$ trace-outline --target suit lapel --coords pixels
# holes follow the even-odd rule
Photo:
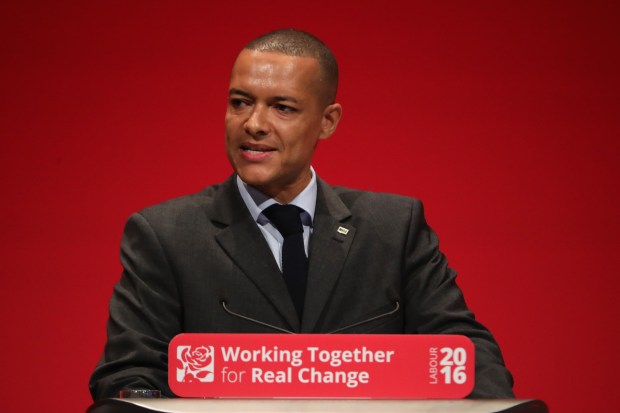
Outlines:
[[[331,188],[318,178],[317,204],[315,212],[309,257],[310,258],[307,290],[302,323],[302,333],[311,332],[316,324],[338,279],[355,235],[356,228],[350,224],[345,222],[351,215],[350,211]]]
[[[258,288],[271,302],[289,324],[286,328],[295,331],[299,331],[300,325],[295,309],[279,269],[263,236],[246,207],[236,187],[235,176],[234,175],[223,183],[215,198],[215,212],[213,216],[213,221],[218,223],[222,229],[216,234],[216,240],[232,260],[255,284]]]

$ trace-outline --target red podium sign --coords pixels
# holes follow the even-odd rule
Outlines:
[[[474,387],[474,345],[467,337],[454,335],[344,335],[234,334],[179,334],[169,344],[169,384],[175,394],[182,397],[314,398],[363,398],[436,399],[461,398],[467,396]]]

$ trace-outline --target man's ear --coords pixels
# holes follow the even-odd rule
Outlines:
[[[318,139],[326,139],[332,135],[335,131],[341,118],[342,114],[342,106],[338,103],[334,103],[329,105],[324,109],[322,121],[321,126],[321,132]]]

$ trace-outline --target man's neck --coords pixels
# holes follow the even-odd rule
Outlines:
[[[309,169],[304,177],[293,183],[284,186],[278,185],[252,186],[264,194],[282,204],[288,204],[307,188],[313,177],[313,172]]]
[[[237,178],[237,185],[244,201],[254,219],[257,220],[259,215],[263,209],[279,201],[264,193],[255,187],[245,184],[238,175]],[[311,168],[311,180],[301,192],[289,202],[299,207],[308,212],[310,219],[313,218],[316,205],[317,191],[317,182],[316,173]]]

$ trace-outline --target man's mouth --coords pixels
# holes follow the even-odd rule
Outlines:
[[[275,151],[275,149],[273,148],[262,145],[251,145],[245,144],[240,146],[242,151],[252,155],[256,155]]]
[[[269,159],[271,154],[276,151],[276,149],[268,146],[263,145],[251,144],[242,144],[240,147],[242,156],[247,160],[253,162],[260,162],[264,160]]]

